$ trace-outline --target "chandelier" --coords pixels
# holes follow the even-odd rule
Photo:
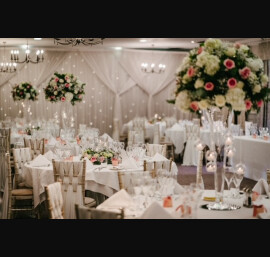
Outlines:
[[[91,45],[103,44],[103,40],[106,38],[63,38],[54,38],[54,43],[62,45],[70,45],[74,46],[82,44],[87,46],[89,45],[93,46]]]
[[[11,50],[11,61],[17,63],[29,63],[37,64],[44,61],[44,55],[43,57],[44,51],[42,50],[37,50],[36,52],[36,56],[34,60],[30,57],[30,53],[31,53],[29,48],[28,41],[27,43],[25,53],[26,54],[24,60],[20,61],[19,58],[19,50]]]
[[[157,73],[159,74],[164,72],[166,67],[167,66],[163,64],[159,64],[157,68],[156,66],[153,62],[150,66],[148,63],[142,63],[141,66],[141,70],[145,73]]]
[[[1,63],[0,64],[0,72],[11,73],[16,72],[16,68],[17,64],[14,62],[7,62],[6,59],[5,50],[5,46],[6,42],[3,42],[4,46],[4,50],[3,59]]]

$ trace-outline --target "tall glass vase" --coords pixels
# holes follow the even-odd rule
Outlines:
[[[61,125],[64,130],[66,130],[70,128],[74,128],[75,122],[74,112],[74,108],[71,104],[70,102],[66,101],[60,103],[60,115]]]
[[[207,110],[203,110],[203,114],[208,122],[210,131],[210,148],[206,153],[206,159],[207,161],[206,168],[208,172],[213,172],[214,174],[215,197],[215,203],[213,208],[218,209],[223,209],[223,204],[224,182],[224,170],[222,166],[223,165],[218,165],[217,160],[217,155],[214,138],[214,112],[220,110],[216,107],[211,107]]]

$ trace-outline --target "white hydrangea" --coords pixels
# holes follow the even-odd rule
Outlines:
[[[267,84],[268,80],[268,76],[266,74],[262,74],[261,77],[262,84],[265,86]]]
[[[50,83],[50,85],[54,87],[55,85],[56,87],[57,83],[55,80],[51,80]]]
[[[25,97],[27,98],[25,99],[30,99],[30,94],[28,93],[26,93]]]
[[[245,105],[244,98],[245,100],[245,92],[241,89],[236,87],[236,88],[228,90],[228,91],[225,97],[227,102],[230,104],[231,104],[233,110],[238,111],[245,111],[246,106]]]
[[[251,58],[247,58],[246,61],[246,65],[252,70],[250,71],[256,72],[263,68],[264,64],[263,66],[263,61],[261,59],[257,58],[255,59]]]
[[[60,83],[64,83],[64,80],[62,79],[59,80]]]
[[[71,92],[67,92],[66,94],[65,92],[65,96],[67,101],[71,101],[73,97],[73,94]]]
[[[217,39],[214,39],[210,38],[206,40],[205,43],[205,47],[210,51],[208,52],[212,52],[212,50],[220,48],[222,44],[221,40]]]
[[[175,104],[180,110],[184,112],[188,112],[189,110],[188,111],[191,101],[188,94],[187,90],[183,90],[185,91],[181,91],[176,98]]]
[[[178,68],[176,72],[177,72],[177,74],[182,71],[188,68],[190,64],[190,61],[189,56],[185,56],[187,57],[184,57],[182,63],[179,68]]]
[[[220,64],[220,60],[217,56],[211,55],[208,52],[204,51],[199,55],[197,56],[197,60],[196,65],[202,68],[205,67],[205,73],[211,76],[212,76],[220,69],[219,62]]]
[[[248,78],[248,81],[253,84],[256,84],[254,83],[258,82],[258,78],[256,74],[254,72],[250,72],[250,74]]]

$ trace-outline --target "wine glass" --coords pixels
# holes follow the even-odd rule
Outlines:
[[[230,191],[231,187],[231,183],[233,182],[234,174],[232,170],[232,167],[225,167],[224,170],[224,178],[226,182],[228,190],[228,197],[231,197]]]

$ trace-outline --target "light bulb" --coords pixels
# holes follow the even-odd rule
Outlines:
[[[154,68],[155,66],[155,64],[153,62],[151,65],[151,68]]]
[[[26,54],[30,54],[30,50],[28,48],[25,52]]]
[[[40,54],[40,50],[37,50],[36,53],[36,55],[39,55]]]

